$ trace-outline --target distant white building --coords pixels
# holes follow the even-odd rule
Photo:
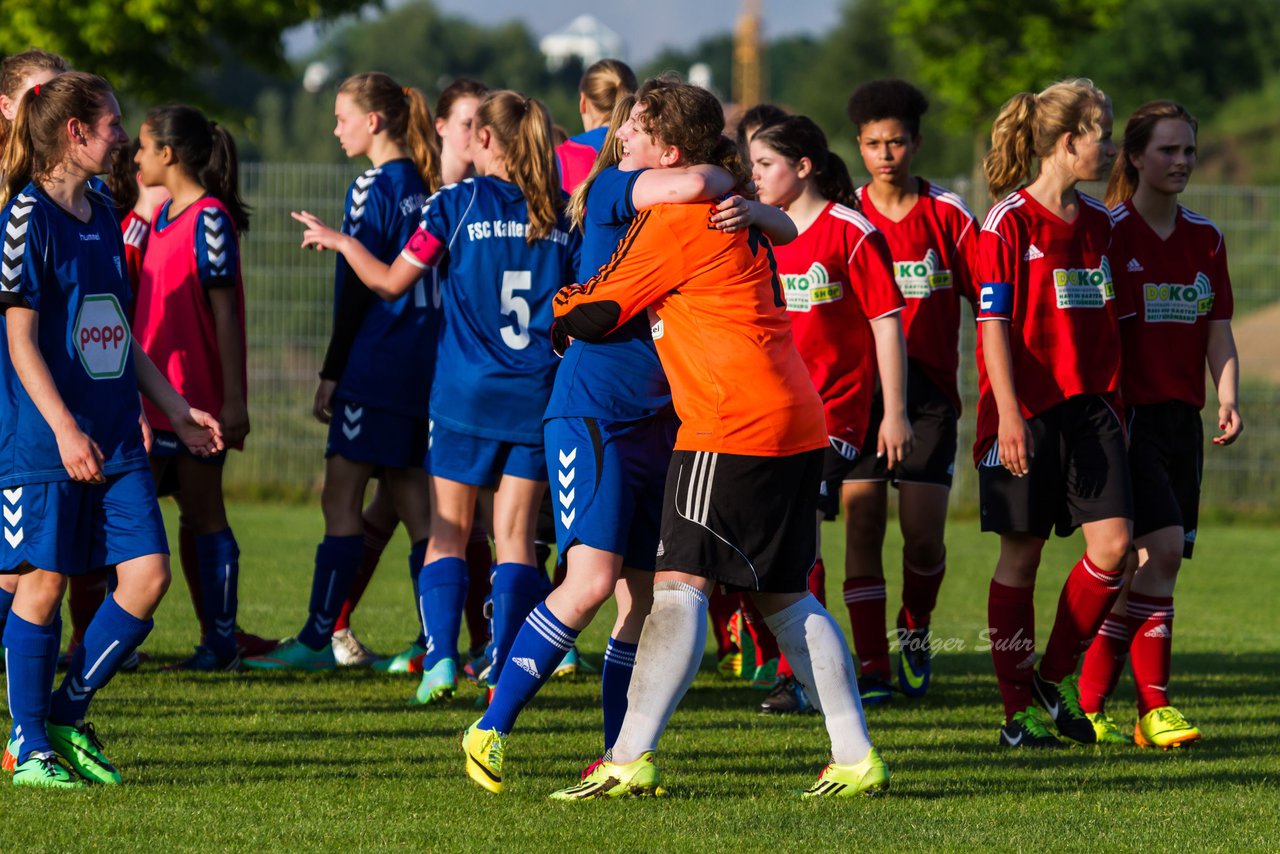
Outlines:
[[[562,67],[570,58],[579,57],[585,67],[604,58],[625,58],[625,46],[620,36],[593,16],[584,14],[575,18],[563,29],[549,34],[541,39],[539,45],[545,57],[550,70],[555,71]]]

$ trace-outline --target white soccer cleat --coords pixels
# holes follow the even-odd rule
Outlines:
[[[331,639],[331,644],[335,660],[338,666],[368,666],[380,658],[361,642],[352,629],[348,628],[334,633]]]

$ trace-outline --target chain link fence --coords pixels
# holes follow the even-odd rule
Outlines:
[[[358,170],[339,166],[255,162],[241,168],[242,189],[253,208],[252,230],[242,242],[247,309],[252,431],[243,454],[235,454],[226,471],[228,490],[238,495],[300,497],[319,491],[326,429],[310,415],[320,364],[332,321],[333,255],[300,250],[301,226],[289,217],[290,210],[307,210],[336,226],[347,187]],[[1182,196],[1185,204],[1214,220],[1226,234],[1235,295],[1237,329],[1267,315],[1261,313],[1280,299],[1280,187],[1194,186]],[[1204,504],[1209,510],[1268,511],[1280,505],[1280,386],[1253,377],[1247,354],[1241,409],[1248,428],[1239,442],[1228,450],[1206,445]],[[970,459],[976,396],[976,371],[972,355],[962,355],[960,383],[966,411],[961,423],[953,503],[967,507],[976,504],[977,479]],[[950,184],[981,214],[990,204],[961,179]],[[1205,426],[1207,436],[1216,433],[1216,399],[1210,389]],[[961,354],[972,354],[975,341],[971,322],[962,328]]]

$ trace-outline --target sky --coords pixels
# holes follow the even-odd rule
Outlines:
[[[435,0],[437,6],[448,13],[491,24],[515,18],[521,19],[537,37],[561,29],[579,14],[592,14],[608,27],[621,35],[627,47],[627,60],[634,64],[647,62],[665,47],[688,48],[707,36],[732,30],[741,5],[739,0],[638,0],[626,3],[570,0]],[[818,34],[832,27],[838,20],[841,0],[761,0],[766,38],[800,32]],[[304,31],[289,38],[290,53],[304,53],[314,42],[314,35]],[[403,0],[391,0],[390,6],[400,5]]]

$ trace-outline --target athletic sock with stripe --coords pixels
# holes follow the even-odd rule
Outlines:
[[[364,535],[338,537],[326,535],[316,550],[315,567],[307,622],[297,636],[298,641],[312,650],[320,650],[330,645],[333,630],[363,557]]]
[[[462,612],[468,589],[468,576],[465,559],[458,557],[446,557],[432,561],[421,568],[417,583],[418,605],[427,640],[423,666],[424,670],[430,670],[443,659],[456,657]]]
[[[617,738],[627,711],[627,698],[636,659],[637,645],[621,641],[611,637],[606,648],[601,674],[601,682],[604,736],[604,745],[606,752],[612,748]]]
[[[493,631],[493,644],[492,665],[489,677],[490,684],[496,684],[509,661],[512,645],[526,618],[538,603],[550,593],[550,583],[544,571],[532,565],[507,562],[495,565],[493,572],[492,599]]]
[[[494,729],[503,734],[510,733],[519,714],[550,677],[560,660],[577,639],[579,633],[560,622],[543,601],[529,614],[512,643],[510,655],[502,672],[487,710],[478,725],[478,729]]]
[[[196,536],[195,541],[200,578],[202,609],[208,625],[205,643],[219,660],[228,661],[237,655],[235,631],[238,603],[239,548],[230,527],[220,531]]]
[[[60,687],[54,692],[48,718],[52,723],[70,725],[83,720],[94,694],[108,683],[122,664],[150,633],[154,625],[153,619],[141,619],[125,611],[111,594],[105,599],[87,628],[83,644],[75,652]]]
[[[12,612],[7,621],[3,638],[5,655],[9,711],[13,721],[10,739],[17,744],[15,757],[20,764],[32,751],[54,753],[45,728],[50,710],[50,698],[61,638],[61,619],[58,615],[50,625],[42,626],[28,622]]]

